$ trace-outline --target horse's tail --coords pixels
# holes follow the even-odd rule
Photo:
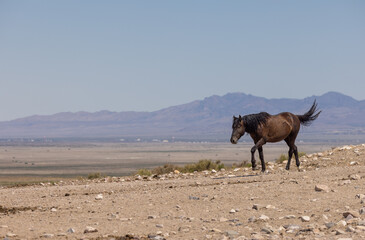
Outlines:
[[[317,106],[316,100],[315,100],[312,106],[309,110],[309,111],[302,115],[297,115],[297,116],[299,119],[301,124],[305,126],[309,126],[313,120],[314,121],[318,117],[321,112],[322,111],[320,111],[316,113],[317,109],[316,110]]]

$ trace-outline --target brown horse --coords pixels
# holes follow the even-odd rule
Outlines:
[[[317,105],[315,100],[310,110],[303,115],[296,115],[289,112],[285,112],[275,115],[271,115],[265,112],[263,112],[256,114],[252,114],[238,117],[233,116],[232,134],[230,140],[232,144],[236,144],[240,138],[244,135],[245,132],[249,133],[255,144],[251,151],[252,158],[251,156],[252,169],[256,170],[256,161],[254,155],[256,150],[258,149],[263,173],[266,169],[264,159],[263,150],[262,146],[268,142],[278,142],[284,139],[289,147],[289,153],[288,151],[289,158],[285,169],[289,170],[292,156],[294,153],[298,170],[300,165],[297,148],[295,141],[300,128],[300,124],[307,126],[318,117],[321,111],[316,113],[316,109]]]

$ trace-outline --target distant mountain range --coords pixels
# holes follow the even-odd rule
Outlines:
[[[305,127],[300,131],[305,133],[334,134],[365,134],[365,100],[359,101],[337,92],[329,92],[320,96],[313,96],[302,99],[269,99],[241,93],[229,93],[223,96],[213,96],[181,105],[170,107],[152,112],[118,112],[102,111],[93,113],[85,112],[67,112],[46,116],[32,116],[5,122],[0,122],[0,138],[122,138],[142,137],[151,138],[169,138],[174,137],[182,139],[224,139],[231,134],[232,115],[244,115],[264,111],[274,114],[285,111],[301,114],[305,113],[311,106],[314,100],[317,99],[318,107],[322,112],[318,119],[309,127]]]

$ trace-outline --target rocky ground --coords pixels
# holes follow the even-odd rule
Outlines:
[[[121,178],[111,177],[93,180],[46,183],[30,186],[0,189],[0,236],[5,239],[39,239],[43,238],[58,239],[365,239],[365,144],[355,146],[347,146],[331,149],[324,152],[301,157],[301,172],[296,167],[293,161],[290,171],[284,170],[285,164],[268,163],[266,174],[246,168],[238,168],[231,171],[207,171],[202,173],[182,174],[177,172],[155,177],[142,177],[138,176]]]

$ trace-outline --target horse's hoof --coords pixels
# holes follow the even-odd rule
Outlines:
[[[289,170],[290,169],[289,166],[285,166],[287,167],[284,169]]]

